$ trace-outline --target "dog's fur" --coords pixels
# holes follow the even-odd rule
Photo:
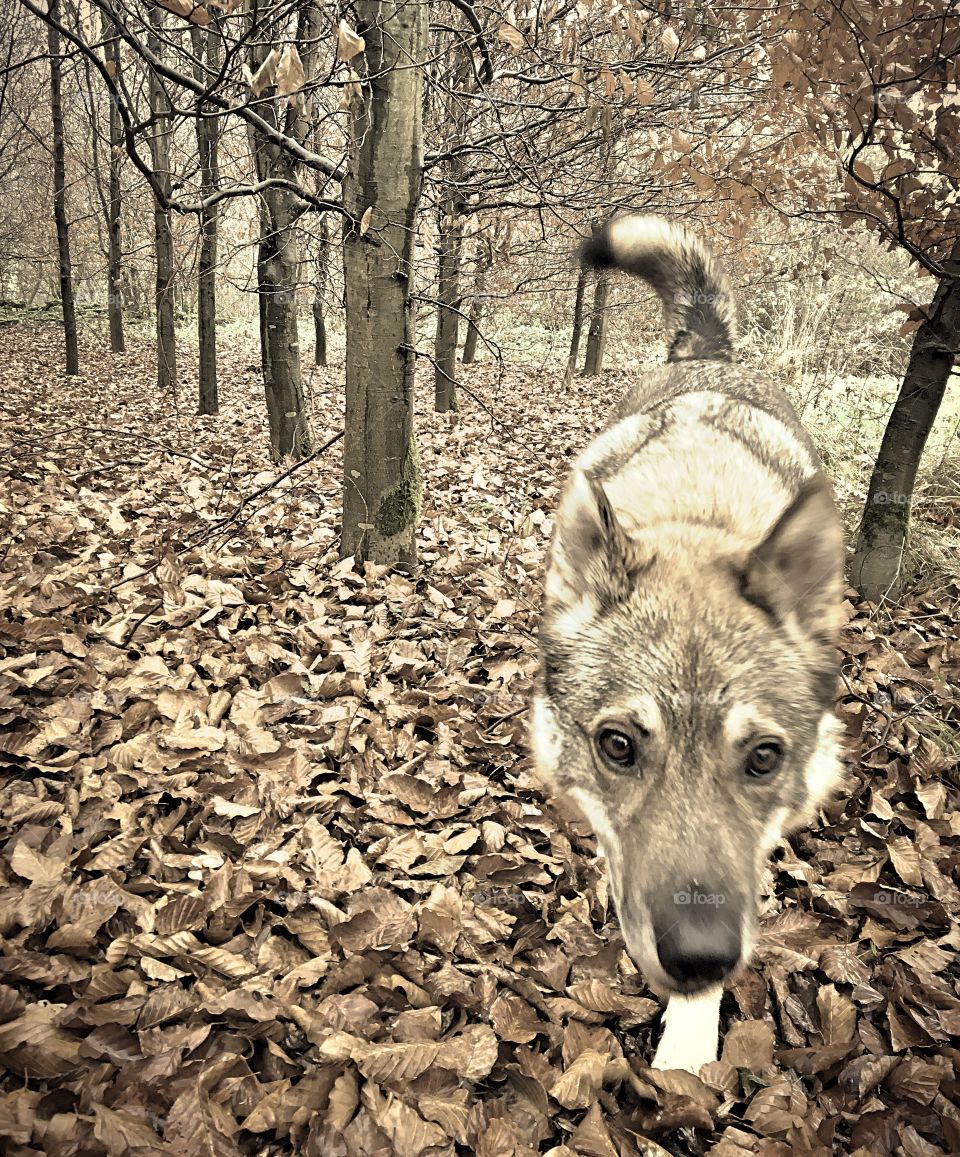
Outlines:
[[[582,257],[590,266],[622,268],[650,282],[665,307],[669,355],[667,365],[629,388],[612,425],[583,452],[573,469],[556,515],[540,633],[542,662],[533,704],[532,741],[540,777],[575,801],[591,823],[605,858],[627,949],[654,989],[668,998],[665,1030],[654,1064],[694,1070],[716,1057],[721,983],[747,959],[755,939],[758,882],[770,852],[784,834],[806,822],[840,773],[833,702],[843,580],[843,549],[839,517],[813,447],[786,396],[771,378],[733,364],[734,318],[730,286],[712,254],[684,229],[654,217],[613,218],[586,243]]]

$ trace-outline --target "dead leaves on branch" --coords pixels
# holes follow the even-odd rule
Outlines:
[[[337,59],[345,63],[349,62],[354,57],[365,50],[366,45],[364,38],[355,32],[345,21],[341,20],[338,27],[337,44]]]
[[[208,24],[211,18],[209,10],[204,3],[194,3],[190,0],[155,0],[159,6],[176,15],[181,17],[198,26],[204,26]]]
[[[305,72],[299,53],[294,45],[288,43],[282,51],[273,47],[254,74],[244,67],[247,82],[253,95],[258,98],[268,90],[275,88],[277,96],[294,98],[303,88],[306,82]],[[301,96],[298,103],[302,103]]]
[[[203,0],[199,3],[192,0],[153,0],[157,5],[197,26],[202,27],[206,26],[210,23],[212,11],[221,12],[228,15],[235,12],[243,6],[243,0]]]
[[[236,395],[219,420],[175,418],[143,384],[150,374],[134,354],[38,399],[38,358],[58,358],[55,331],[2,336],[8,375],[3,441],[5,561],[0,566],[0,759],[4,761],[0,989],[0,1147],[12,1154],[53,1152],[355,1155],[716,1154],[945,1153],[960,1151],[957,1108],[956,748],[949,729],[960,671],[955,619],[946,601],[920,601],[889,623],[851,614],[841,712],[859,757],[848,802],[830,804],[831,825],[802,834],[777,855],[757,959],[725,996],[723,1056],[703,1076],[649,1071],[659,1010],[624,954],[587,826],[543,800],[529,774],[522,719],[533,664],[538,580],[563,463],[603,420],[613,379],[563,394],[540,379],[473,368],[470,381],[505,426],[468,406],[452,428],[432,414],[419,415],[428,504],[416,576],[357,574],[336,560],[337,456],[313,462],[215,536],[204,530],[270,478],[257,381],[244,370],[250,356],[224,351]],[[317,413],[339,413],[338,394],[325,376],[315,382]]]

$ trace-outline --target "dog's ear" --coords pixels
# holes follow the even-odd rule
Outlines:
[[[824,479],[816,478],[807,484],[779,518],[762,543],[751,552],[741,575],[741,590],[745,597],[782,622],[792,612],[811,635],[830,639],[836,629],[842,595],[843,545],[841,525],[828,485]]]
[[[574,470],[559,512],[553,564],[563,581],[569,599],[592,595],[602,607],[608,607],[624,599],[633,588],[639,573],[644,567],[620,524],[602,485],[579,470]]]

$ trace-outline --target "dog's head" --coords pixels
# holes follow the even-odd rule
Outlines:
[[[574,799],[592,824],[609,866],[611,887],[628,950],[649,981],[663,992],[695,992],[728,977],[749,954],[755,936],[758,883],[767,855],[785,832],[805,822],[838,775],[832,705],[837,670],[834,643],[841,600],[842,544],[838,517],[826,483],[820,477],[807,485],[751,548],[738,545],[713,528],[658,528],[655,534],[625,533],[600,484],[575,470],[557,516],[541,628],[542,669],[534,706],[532,737],[540,775]]]

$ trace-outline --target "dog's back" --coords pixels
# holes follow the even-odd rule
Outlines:
[[[622,512],[629,531],[676,522],[719,528],[749,543],[820,469],[814,446],[785,393],[770,377],[734,363],[735,309],[729,280],[712,253],[682,227],[648,215],[613,219],[583,245],[582,261],[599,268],[618,268],[650,282],[663,303],[667,330],[667,365],[646,375],[625,392],[615,411],[613,427],[594,444],[581,464],[602,484],[614,508]],[[636,493],[647,496],[642,507],[629,500]]]

